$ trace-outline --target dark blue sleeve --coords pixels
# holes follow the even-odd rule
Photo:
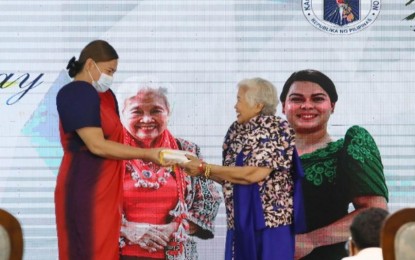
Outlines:
[[[56,101],[59,117],[65,133],[71,132],[84,127],[101,127],[100,112],[100,100],[97,92],[89,83],[83,82],[72,82],[62,88],[58,93]]]

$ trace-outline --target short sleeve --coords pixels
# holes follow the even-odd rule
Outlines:
[[[343,159],[344,157],[343,165],[349,180],[349,194],[351,198],[359,196],[380,196],[385,197],[388,201],[388,192],[385,180],[380,153],[376,144],[373,138],[368,131],[361,127],[357,126],[353,126],[347,131],[344,142]]]
[[[65,133],[71,132],[84,127],[101,127],[100,114],[100,100],[97,91],[85,82],[72,82],[62,88],[58,93],[56,102],[60,120]]]

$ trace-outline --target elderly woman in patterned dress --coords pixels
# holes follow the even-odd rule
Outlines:
[[[219,191],[213,181],[202,178],[192,178],[186,175],[180,167],[161,167],[149,161],[139,160],[127,160],[124,178],[123,214],[125,218],[121,230],[121,259],[125,260],[140,259],[198,259],[196,244],[193,237],[205,239],[214,238],[214,220],[217,214],[221,199]],[[125,143],[134,147],[161,147],[187,151],[200,156],[200,147],[189,141],[173,136],[167,128],[168,119],[170,115],[170,106],[167,97],[167,90],[164,86],[156,82],[135,77],[126,79],[117,92],[120,99],[120,106],[121,120],[126,130],[124,138]]]
[[[269,81],[259,78],[245,79],[238,83],[237,101],[235,107],[237,119],[230,127],[225,137],[223,148],[223,166],[208,164],[197,158],[189,156],[190,162],[180,164],[190,176],[204,176],[222,184],[227,214],[227,233],[225,259],[268,259],[294,259],[294,231],[293,227],[294,209],[294,187],[297,182],[294,175],[297,159],[294,144],[294,133],[286,121],[275,115],[278,101],[276,88]]]

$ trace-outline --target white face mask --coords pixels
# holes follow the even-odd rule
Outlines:
[[[104,92],[108,90],[111,86],[113,82],[113,77],[101,72],[94,60],[94,63],[96,67],[101,74],[98,80],[99,81],[94,81],[89,71],[88,72],[92,80],[92,84],[98,92]]]

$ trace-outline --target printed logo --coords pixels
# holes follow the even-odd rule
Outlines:
[[[332,34],[350,34],[358,32],[366,28],[374,22],[379,14],[381,5],[381,0],[302,0],[302,9],[305,16],[310,23],[319,30]]]
[[[41,80],[44,74],[42,73],[33,77],[37,77],[35,79],[31,78],[34,75],[27,73],[22,74],[17,76],[15,73],[0,73],[0,90],[13,88],[16,89],[17,87],[17,92],[8,98],[6,102],[7,105],[12,105],[16,103],[22,99],[27,93],[37,87],[44,82],[39,80]]]

